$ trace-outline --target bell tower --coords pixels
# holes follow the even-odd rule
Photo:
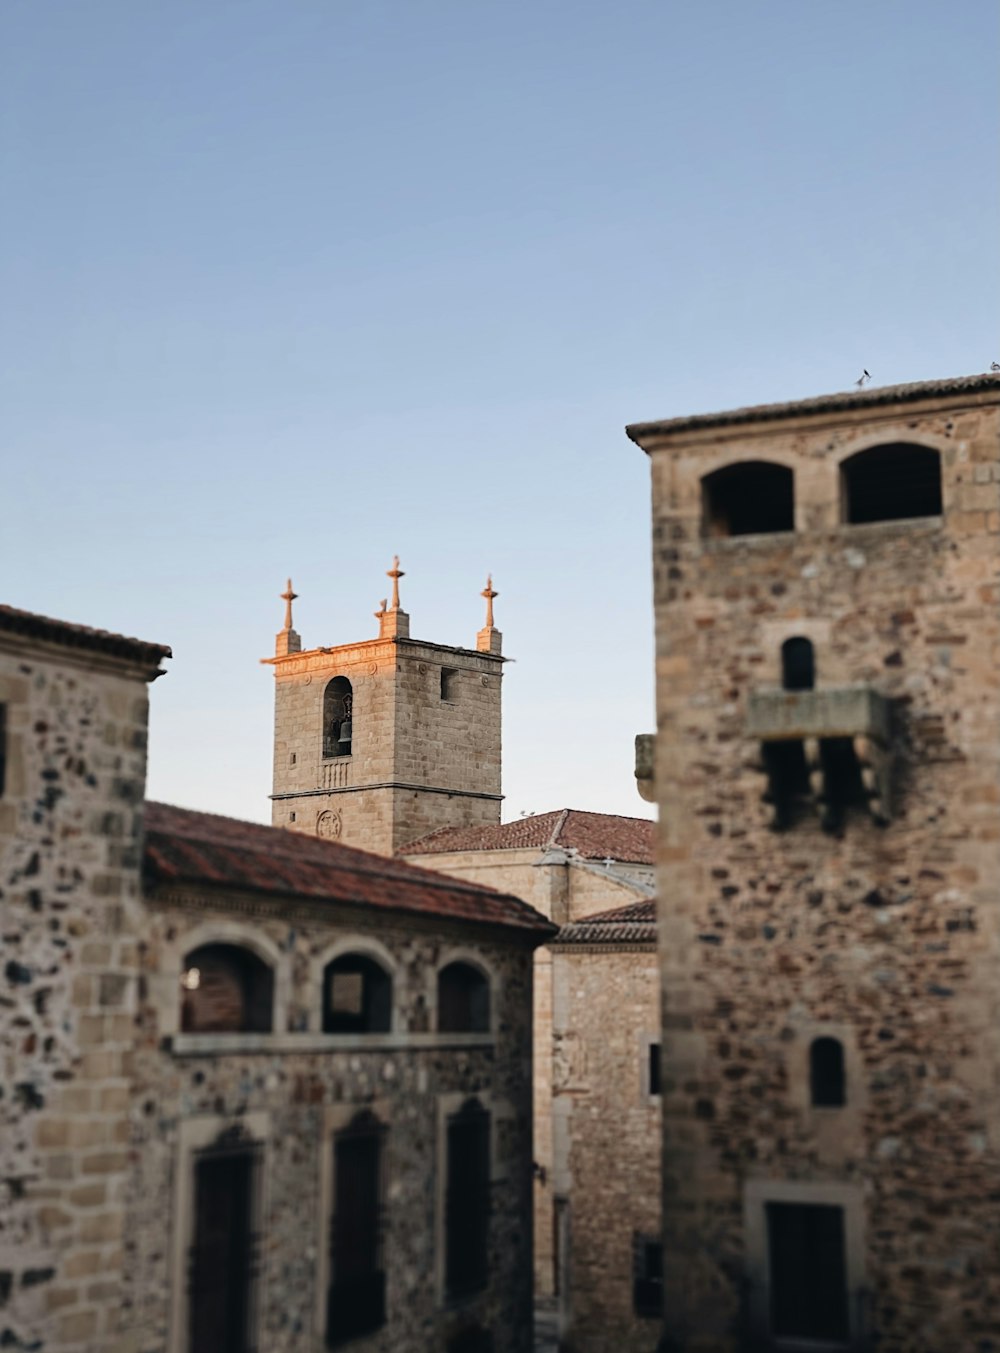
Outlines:
[[[292,581],[282,595],[285,604],[285,624],[276,637],[275,656],[262,660],[275,668],[275,707],[272,823],[386,854],[441,827],[495,825],[500,818],[502,635],[493,622],[494,589],[490,578],[481,595],[486,599],[486,621],[472,649],[453,647],[410,638],[410,617],[400,606],[399,581],[404,576],[397,557],[387,575],[392,581],[391,601],[383,600],[375,614],[380,628],[376,639],[305,650],[292,621]]]

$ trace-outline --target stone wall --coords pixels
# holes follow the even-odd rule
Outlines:
[[[555,1195],[569,1202],[562,1234],[560,1313],[561,1347],[568,1353],[653,1353],[661,1331],[659,1318],[636,1315],[633,1297],[637,1237],[658,1238],[660,1231],[660,1097],[649,1094],[648,1047],[660,1039],[659,971],[654,945],[629,949],[553,946],[553,1116],[558,1147],[553,1186]]]
[[[763,1199],[818,1189],[847,1209],[852,1338],[876,1337],[883,1353],[924,1353],[1000,1346],[1000,1240],[994,1201],[1000,1188],[1000,954],[998,943],[1000,689],[1000,429],[996,391],[911,399],[903,407],[858,405],[661,434],[652,424],[632,433],[652,453],[657,647],[661,948],[664,990],[664,1156],[667,1347],[735,1351],[751,1327],[766,1344],[766,1261],[758,1232]],[[759,750],[746,736],[747,697],[755,688],[780,685],[780,645],[800,634],[813,640],[819,688],[866,682],[892,701],[895,757],[892,820],[882,828],[859,806],[833,836],[808,812],[785,832],[768,831]],[[942,455],[943,517],[840,526],[839,465],[854,451],[900,441],[930,446]],[[769,460],[794,469],[796,532],[708,540],[702,536],[701,479],[707,472],[739,460]],[[807,1044],[825,1031],[841,1037],[847,1054],[847,1104],[842,1108],[810,1107]]]
[[[387,1124],[386,1219],[387,1324],[351,1347],[380,1353],[426,1353],[475,1323],[494,1331],[496,1353],[526,1353],[531,1344],[530,1128],[530,948],[486,927],[373,915],[362,908],[299,905],[238,895],[212,897],[162,891],[151,895],[143,953],[144,1003],[132,1112],[127,1294],[141,1353],[181,1353],[176,1331],[183,1326],[185,1217],[178,1190],[183,1184],[185,1142],[205,1124],[245,1124],[251,1137],[264,1143],[264,1199],[259,1220],[261,1265],[258,1299],[259,1347],[281,1353],[323,1348],[323,1266],[330,1219],[322,1182],[332,1148],[329,1124],[368,1106]],[[489,1287],[458,1306],[445,1306],[442,1293],[443,1115],[474,1095],[493,1113]],[[179,976],[186,952],[216,935],[235,943],[240,935],[274,958],[279,1025],[273,1035],[178,1035]],[[325,1035],[320,1032],[320,978],[332,946],[342,944],[372,954],[394,971],[394,1021],[388,1035]],[[436,968],[456,955],[479,962],[492,973],[493,1031],[488,1034],[435,1035]]]
[[[7,705],[7,776],[0,808],[0,894],[3,916],[3,972],[0,978],[0,1048],[3,1054],[0,1123],[0,1346],[48,1353],[119,1349],[124,1202],[128,1157],[126,1112],[135,1020],[141,905],[139,897],[140,818],[146,776],[147,679],[121,662],[99,660],[3,635],[0,639],[0,703]]]

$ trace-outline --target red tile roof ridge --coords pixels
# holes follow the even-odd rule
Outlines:
[[[635,943],[652,943],[656,940],[657,915],[656,898],[649,898],[602,912],[582,917],[562,927],[551,943],[557,945]]]
[[[208,883],[288,895],[366,902],[391,909],[422,911],[523,929],[554,930],[550,922],[524,901],[482,884],[456,879],[404,861],[284,828],[151,801],[145,803],[146,867],[158,879],[177,882],[198,879]],[[374,887],[365,898],[349,887],[351,880],[393,885],[391,900]],[[170,848],[170,840],[205,846],[209,853]],[[261,861],[270,861],[275,867],[264,875]],[[420,896],[426,892],[437,897],[433,903]]]
[[[474,826],[440,828],[399,848],[396,855],[405,856],[464,851],[561,848],[576,852],[584,858],[599,859],[610,857],[619,861],[652,864],[655,822],[651,819],[579,809],[564,808],[540,814],[525,816],[506,823]]]
[[[0,629],[74,647],[82,647],[144,662],[157,663],[162,659],[172,657],[170,646],[145,641],[118,633],[62,620],[17,608],[0,602]]]

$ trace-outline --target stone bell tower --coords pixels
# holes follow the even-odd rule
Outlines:
[[[391,602],[382,601],[375,615],[380,627],[377,638],[305,651],[293,626],[291,581],[285,593],[285,624],[276,637],[275,657],[262,660],[274,667],[276,681],[272,823],[386,854],[441,827],[491,825],[500,822],[502,633],[493,625],[493,591],[491,578],[481,595],[486,599],[486,625],[478,632],[474,650],[411,639],[409,615],[400,607],[399,580],[403,575],[397,557],[387,575],[392,579]]]

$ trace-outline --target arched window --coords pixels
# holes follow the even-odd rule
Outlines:
[[[334,1136],[334,1208],[330,1245],[330,1282],[327,1295],[327,1346],[332,1348],[380,1328],[386,1321],[385,1270],[383,1251],[384,1189],[383,1155],[385,1128],[369,1110],[357,1114],[348,1126]]]
[[[334,959],[324,970],[323,993],[323,1031],[329,1033],[362,1033],[387,1032],[391,1029],[392,981],[390,974],[375,960],[363,954],[349,953]]]
[[[323,757],[327,758],[351,755],[353,731],[353,697],[351,683],[343,675],[333,678],[325,688],[323,706]]]
[[[440,1032],[488,1032],[490,1027],[490,981],[480,969],[466,962],[456,961],[446,965],[438,974],[437,996],[438,1028]]]
[[[273,1026],[273,971],[269,965],[248,949],[232,944],[214,943],[201,946],[185,956],[181,980],[181,1029],[183,1033],[270,1032]]]
[[[820,1037],[812,1041],[810,1048],[810,1084],[812,1105],[819,1107],[842,1107],[846,1102],[846,1089],[843,1045],[838,1039],[831,1037]]]
[[[897,443],[871,448],[844,460],[841,467],[843,518],[847,524],[856,524],[939,515],[942,510],[940,455],[934,449],[903,443]]]
[[[785,690],[809,690],[813,688],[815,679],[814,650],[810,640],[803,637],[792,637],[784,642],[781,649],[782,685]]]
[[[792,531],[794,527],[794,478],[791,469],[770,462],[746,461],[725,467],[705,476],[702,481],[703,513],[703,535],[710,537],[720,537]]]

